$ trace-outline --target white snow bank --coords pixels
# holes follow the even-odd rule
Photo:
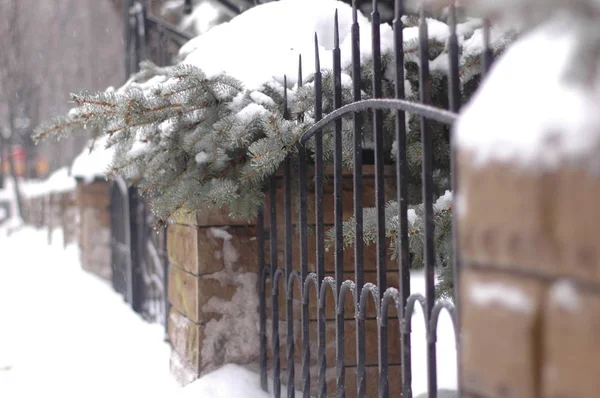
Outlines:
[[[6,178],[4,182],[4,188],[0,190],[0,202],[8,203],[8,214],[6,215],[9,219],[5,219],[2,223],[2,227],[7,230],[3,232],[7,232],[15,230],[23,226],[23,221],[18,215],[19,212],[18,205],[15,195],[14,182],[11,178]],[[0,236],[2,233],[0,231]]]
[[[524,166],[545,168],[555,167],[564,160],[578,160],[596,154],[600,139],[600,113],[597,108],[600,101],[600,91],[597,84],[577,85],[564,78],[572,62],[573,52],[580,39],[572,30],[573,21],[555,20],[536,29],[523,37],[511,46],[493,67],[488,77],[464,109],[455,126],[458,146],[473,153],[478,163],[485,163],[490,161],[513,162]]]
[[[436,351],[437,363],[438,389],[457,390],[457,355],[455,335],[452,321],[448,311],[442,310],[438,321]],[[411,333],[411,343],[412,385],[413,397],[427,392],[427,335],[424,315],[421,306],[417,304],[412,318]],[[424,272],[411,270],[410,293],[425,295],[425,279]]]
[[[332,51],[334,44],[334,13],[338,11],[340,41],[342,65],[350,65],[351,55],[351,38],[352,8],[345,3],[333,0],[282,0],[257,6],[193,39],[181,48],[180,55],[185,58],[182,62],[200,67],[209,77],[225,72],[243,82],[247,89],[254,90],[273,79],[283,83],[283,76],[287,74],[287,82],[290,88],[296,83],[298,72],[298,61],[301,54],[305,78],[313,74],[315,62],[314,38],[316,33],[319,39],[319,52],[322,69],[332,69]],[[392,28],[384,23],[381,27],[382,51],[391,48],[393,43]],[[371,25],[366,17],[359,13],[358,20],[363,38],[370,37]],[[371,40],[361,40],[361,57],[371,57]]]
[[[576,287],[573,282],[566,280],[560,280],[553,285],[550,291],[550,298],[552,302],[556,304],[562,308],[572,312],[574,312],[581,308],[580,299],[580,295]]]
[[[0,191],[0,201],[10,201],[14,199],[14,187],[12,178],[5,178],[4,182],[4,186]]]
[[[199,398],[268,398],[272,396],[261,389],[259,375],[240,366],[229,364],[219,369],[204,376],[183,388],[180,397]]]
[[[87,146],[73,162],[71,170],[73,177],[83,179],[85,183],[90,183],[96,178],[105,178],[108,170],[113,158],[114,150],[113,148],[106,148],[107,135],[95,140],[91,153]]]
[[[273,395],[262,390],[260,386],[260,376],[256,373],[237,365],[228,364],[215,371],[207,374],[194,382],[183,388],[178,398],[259,398],[271,398]],[[281,397],[287,396],[287,387],[282,384]],[[301,397],[302,392],[296,391],[294,396]],[[272,380],[269,380],[269,389],[272,385]]]
[[[164,326],[148,324],[128,306],[109,284],[82,270],[77,245],[62,248],[59,230],[52,246],[47,244],[46,231],[37,231],[28,226],[6,238],[5,228],[0,228],[0,251],[4,259],[0,263],[0,313],[3,317],[0,332],[0,397],[7,398],[56,397],[170,397],[182,391],[169,372],[170,347],[164,340]]]
[[[24,196],[31,198],[43,196],[52,193],[60,193],[72,191],[76,188],[76,182],[74,177],[70,175],[67,167],[64,167],[52,173],[46,180],[38,181],[23,181],[21,186]]]
[[[516,286],[512,286],[507,284],[498,282],[499,283],[475,283],[470,286],[469,295],[470,299],[477,305],[484,306],[495,304],[503,306],[508,309],[518,312],[531,313],[534,309],[534,305],[532,301],[525,291]]]

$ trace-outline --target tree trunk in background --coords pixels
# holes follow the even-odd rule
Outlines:
[[[4,137],[3,139],[2,134],[0,131],[0,189],[4,189],[4,183],[5,179],[4,172],[4,147],[5,149],[4,141]]]
[[[18,212],[19,212],[18,216],[22,218],[23,212],[23,203],[21,194],[20,189],[20,185],[16,170],[15,164],[14,160],[12,156],[8,156],[8,160],[10,172],[14,184],[15,196],[17,203]]]
[[[7,155],[9,166],[9,171],[12,178],[13,182],[15,197],[17,204],[18,216],[19,218],[23,217],[23,202],[20,189],[20,184],[19,177],[17,174],[14,157],[12,155],[12,145],[14,140],[16,127],[14,121],[14,113],[9,109],[8,113],[10,130],[9,138],[5,141],[7,150]]]
[[[23,204],[20,190],[19,185],[20,185],[18,177],[16,171],[14,160],[12,156],[8,156],[8,160],[10,172],[14,184],[15,196],[17,202],[17,206],[20,218],[23,214]]]
[[[40,121],[66,113],[73,106],[69,102],[70,94],[85,90],[103,90],[110,86],[119,86],[125,82],[125,76],[121,61],[124,53],[123,36],[123,10],[116,10],[110,0],[0,0],[0,119],[4,121],[8,131],[7,108],[6,104],[10,101],[16,104],[15,111],[19,120],[28,120],[28,127],[19,124],[12,141],[13,145],[22,144],[27,157],[25,177],[30,179],[35,173],[35,160],[39,159],[47,164],[49,173],[61,167],[70,165],[75,157],[83,150],[89,138],[85,133],[56,141],[44,142],[34,148],[29,145],[29,131],[37,126]],[[5,173],[8,178],[10,172],[7,165]],[[39,31],[38,26],[44,26],[42,35]],[[37,177],[45,178],[46,174]]]

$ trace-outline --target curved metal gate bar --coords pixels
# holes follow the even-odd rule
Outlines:
[[[347,115],[363,111],[380,110],[393,110],[414,113],[432,120],[444,123],[451,124],[456,120],[457,114],[445,110],[415,102],[399,99],[385,99],[374,99],[360,100],[343,106],[330,113],[322,119],[312,125],[302,136],[300,141],[303,145],[318,132],[328,125],[342,118]]]

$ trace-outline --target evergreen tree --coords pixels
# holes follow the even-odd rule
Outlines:
[[[241,82],[225,74],[208,77],[198,67],[182,64],[161,68],[145,61],[138,72],[120,90],[72,95],[76,106],[67,116],[53,119],[38,128],[35,139],[55,138],[98,127],[107,138],[107,145],[116,148],[111,173],[120,175],[137,185],[142,195],[149,199],[153,211],[161,222],[166,222],[178,212],[226,208],[234,218],[254,219],[258,207],[264,200],[265,183],[280,167],[286,157],[296,155],[298,139],[314,120],[314,82],[310,78],[303,87],[293,90],[274,80],[265,84],[257,91],[246,90]],[[437,262],[442,271],[441,295],[449,295],[452,289],[451,260],[451,216],[450,172],[449,127],[440,123],[433,123],[436,193],[439,197],[435,210]],[[407,114],[407,136],[411,265],[416,268],[423,266],[423,229],[420,169],[421,165],[420,125],[418,116]],[[462,49],[460,68],[463,98],[469,98],[479,81],[482,51],[480,22],[466,19],[460,26]],[[447,45],[444,37],[433,37],[429,39],[433,105],[448,108]],[[418,102],[418,39],[409,36],[404,44],[407,98]],[[395,64],[392,51],[383,53],[383,97],[392,97],[394,92],[393,71]],[[398,204],[392,200],[387,206],[386,234],[392,238],[392,249],[395,254],[398,225]],[[351,167],[353,159],[352,120],[343,119],[343,158],[346,166]],[[387,112],[384,119],[385,145],[388,163],[393,161],[394,133],[394,113]],[[323,112],[333,111],[333,74],[326,69],[323,73]],[[363,60],[361,82],[365,98],[372,97],[373,66],[371,60]],[[364,209],[365,242],[374,243],[375,209]],[[330,129],[323,132],[326,162],[333,161],[333,136]],[[494,34],[492,46],[496,55],[502,50],[511,36]],[[352,79],[343,79],[343,103],[352,103]],[[372,143],[372,123],[364,122],[362,127],[366,148]],[[353,242],[353,220],[347,220],[344,227],[346,243]],[[406,29],[416,28],[417,17],[405,17]],[[288,113],[284,114],[284,96],[288,98]],[[308,143],[309,153],[313,153],[312,141]],[[343,72],[352,75],[349,67]],[[442,22],[429,20],[430,24]]]

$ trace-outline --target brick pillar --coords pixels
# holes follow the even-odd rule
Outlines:
[[[167,229],[167,248],[170,264],[168,279],[168,295],[171,306],[168,321],[168,336],[172,346],[171,371],[181,384],[187,384],[199,376],[228,363],[244,365],[256,362],[259,354],[258,326],[257,251],[255,226],[235,223],[217,209],[197,215],[180,217]]]
[[[461,384],[464,397],[597,397],[600,393],[600,339],[598,335],[600,328],[600,212],[597,207],[600,200],[600,175],[588,171],[584,162],[564,164],[556,168],[542,171],[500,162],[475,165],[470,153],[464,151],[458,156],[460,197],[457,201],[457,215],[459,222],[459,242],[463,263],[460,285],[460,310],[462,326],[461,347]]]
[[[104,180],[97,180],[91,183],[87,184],[80,180],[77,181],[77,202],[80,214],[79,219],[79,239],[80,255],[82,268],[103,278],[108,280],[112,279],[110,236],[110,210],[109,183]]]

